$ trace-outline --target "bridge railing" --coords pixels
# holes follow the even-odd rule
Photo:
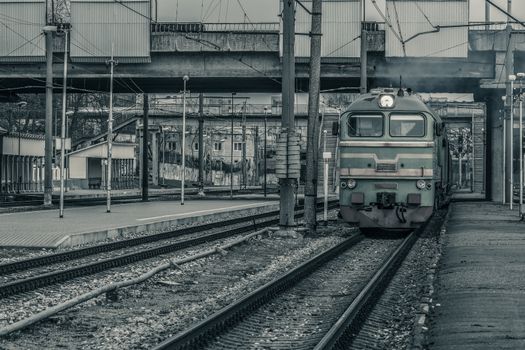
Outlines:
[[[152,33],[174,33],[181,32],[185,33],[204,32],[231,32],[250,33],[254,32],[258,33],[279,32],[279,28],[280,24],[277,22],[251,23],[202,23],[198,22],[180,23],[164,22],[166,23],[152,23],[151,28]]]

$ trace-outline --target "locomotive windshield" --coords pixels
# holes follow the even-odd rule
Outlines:
[[[405,114],[401,115],[390,115],[390,135],[397,137],[421,137],[425,135],[425,118],[421,115],[414,115]]]
[[[383,135],[383,115],[351,115],[348,119],[348,136],[367,137],[379,137]]]

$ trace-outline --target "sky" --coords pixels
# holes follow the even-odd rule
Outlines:
[[[242,21],[245,13],[252,22],[278,22],[279,0],[156,0],[156,4],[158,21],[177,21],[200,22],[202,18],[204,22],[212,23],[217,22],[237,22]],[[485,17],[485,0],[470,0],[470,21],[484,21]],[[512,0],[512,14],[519,19],[525,21],[525,7],[523,4],[524,0]],[[383,21],[372,4],[372,0],[365,0],[367,9],[367,20],[374,21]],[[491,20],[496,21],[504,20],[505,16],[499,11],[492,7],[490,12],[491,16]],[[493,2],[506,9],[508,0],[493,0]],[[385,5],[385,0],[375,0],[379,7],[384,11]],[[443,2],[443,6],[446,6],[446,2]],[[306,3],[308,0],[302,0]]]

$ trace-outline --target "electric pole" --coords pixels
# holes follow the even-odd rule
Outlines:
[[[360,44],[361,42],[360,49],[360,93],[363,94],[367,92],[367,32],[365,27],[366,15],[366,5],[365,1],[362,2],[363,8],[363,18],[361,24],[361,31]]]
[[[231,102],[231,135],[230,156],[230,199],[233,199],[233,161],[234,139],[234,97],[237,93],[232,93]]]
[[[66,123],[66,104],[67,82],[67,60],[68,30],[64,29],[64,54],[63,77],[62,102],[62,109],[61,132],[61,145],[60,168],[60,190],[59,217],[63,219],[64,209],[64,179],[65,157],[65,141],[66,133],[65,135]]]
[[[52,204],[53,181],[52,174],[53,142],[53,60],[53,35],[57,30],[57,26],[46,26],[43,30],[45,34],[46,60],[46,95],[45,118],[45,159],[44,182],[44,206],[51,206]]]
[[[294,210],[295,204],[295,193],[296,187],[300,173],[300,149],[295,131],[294,105],[295,91],[295,66],[294,47],[295,25],[295,0],[283,0],[283,47],[282,70],[282,113],[281,132],[277,146],[276,169],[276,175],[279,179],[280,189],[280,227],[285,231],[295,226]]]
[[[512,190],[511,185],[513,176],[512,171],[512,163],[513,159],[512,148],[512,141],[513,125],[511,124],[513,109],[512,107],[514,103],[513,98],[513,87],[509,77],[514,74],[514,42],[512,38],[512,27],[508,16],[506,29],[507,51],[505,57],[505,84],[506,88],[505,111],[506,118],[505,122],[506,128],[506,133],[505,137],[506,141],[504,158],[506,159],[505,166],[504,190],[503,196],[505,203],[512,203]],[[511,13],[511,1],[509,0],[507,9],[508,13]]]
[[[318,170],[318,155],[319,151],[317,146],[318,132],[320,85],[321,38],[322,32],[322,0],[312,0],[312,18],[310,38],[311,42],[310,55],[310,72],[309,89],[308,112],[307,141],[306,164],[306,177],[304,207],[304,220],[306,228],[311,232],[315,231],[317,226],[316,211],[317,194]]]
[[[259,185],[259,130],[258,126],[255,127],[254,148],[254,162],[255,166],[254,173],[254,177],[255,181],[253,181],[253,185]]]
[[[143,96],[143,135],[142,158],[142,201],[148,201],[149,179],[148,153],[148,149],[149,125],[148,115],[149,111],[149,96],[146,92]]]
[[[111,59],[107,62],[110,66],[110,81],[109,104],[108,124],[107,137],[107,176],[106,180],[107,198],[107,213],[111,213],[111,192],[112,170],[112,149],[113,127],[113,83],[114,67],[116,63],[113,56],[114,46],[112,42]]]
[[[242,117],[242,165],[241,163],[242,169],[242,178],[243,176],[242,183],[242,188],[246,189],[246,179],[247,175],[246,162],[246,117],[245,113],[246,103],[245,101],[243,108]]]
[[[198,176],[199,190],[198,194],[202,196],[204,195],[204,140],[203,134],[204,130],[204,120],[203,101],[204,97],[201,92],[199,95],[199,109],[198,132],[199,134],[198,139],[199,147],[198,151],[199,157],[199,171]]]

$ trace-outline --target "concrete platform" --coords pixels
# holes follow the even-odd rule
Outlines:
[[[72,246],[99,241],[120,236],[127,233],[162,231],[166,230],[171,226],[203,222],[213,218],[217,220],[236,212],[243,212],[247,215],[264,210],[276,210],[279,205],[277,201],[245,200],[204,200],[186,201],[183,207],[179,201],[160,201],[141,203],[113,204],[111,213],[106,213],[106,206],[79,207],[66,209],[63,219],[59,219],[57,210],[47,210],[0,214],[0,247],[7,247],[52,248]]]
[[[451,203],[450,218],[447,228],[442,256],[437,276],[435,294],[433,304],[435,308],[430,320],[430,329],[428,335],[428,348],[436,350],[471,349],[525,349],[525,222],[519,222],[517,211],[511,212],[507,206],[489,202]]]

